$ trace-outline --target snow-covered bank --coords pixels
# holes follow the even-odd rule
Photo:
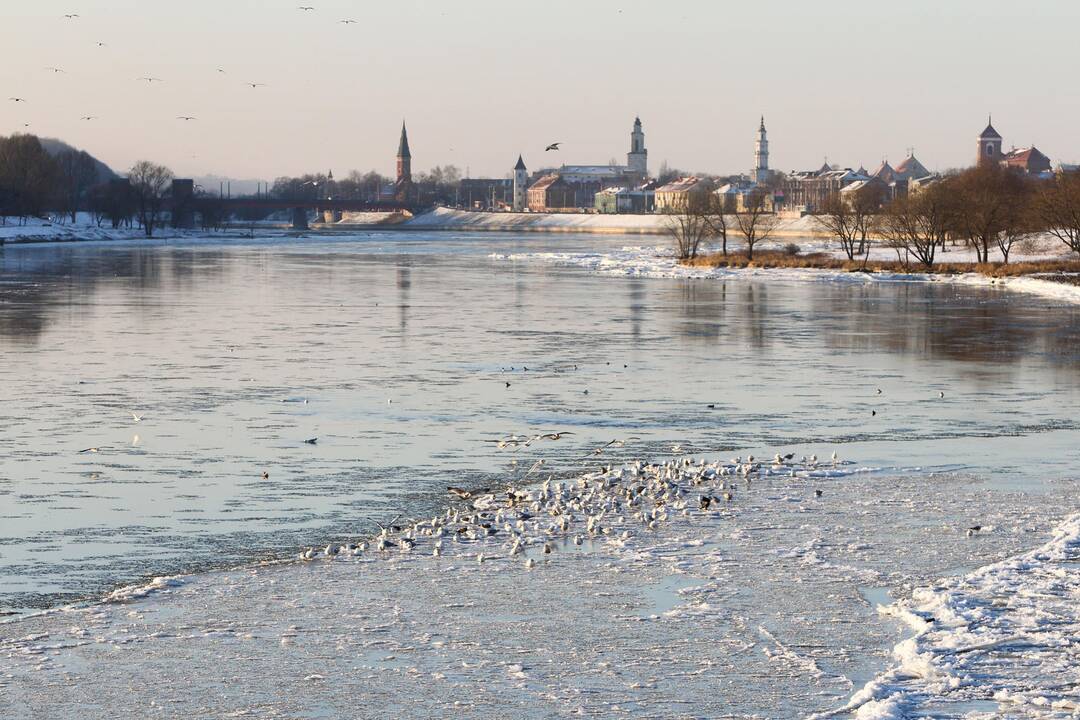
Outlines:
[[[993,702],[1010,717],[1075,717],[1080,714],[1080,587],[1080,515],[1073,515],[1056,528],[1050,541],[1039,548],[956,579],[945,580],[915,591],[910,599],[878,610],[901,619],[917,633],[894,647],[895,667],[866,684],[842,710],[817,717],[854,713],[857,718],[880,720],[908,717],[908,712],[961,714],[979,702]]]
[[[992,278],[975,273],[957,275],[881,272],[872,273],[825,269],[795,268],[739,268],[687,266],[678,262],[671,248],[659,246],[626,246],[617,251],[600,253],[565,253],[553,252],[539,253],[493,254],[494,259],[518,262],[538,262],[577,267],[599,274],[616,276],[677,279],[766,279],[791,282],[839,282],[865,284],[885,282],[927,282],[999,287],[1035,295],[1069,304],[1080,304],[1080,286],[1051,281],[1036,277]]]
[[[419,215],[400,225],[400,229],[419,230],[455,230],[509,232],[635,234],[661,235],[666,233],[665,217],[659,215],[611,215],[575,213],[508,213],[480,212],[443,208],[437,208],[431,212]]]

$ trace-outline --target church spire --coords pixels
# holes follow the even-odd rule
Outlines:
[[[403,183],[411,183],[411,152],[409,146],[407,132],[404,119],[403,119],[400,139],[397,157],[397,182],[399,185]]]
[[[406,125],[403,118],[400,140],[399,142],[398,157],[401,158],[411,158],[411,154],[409,146]]]

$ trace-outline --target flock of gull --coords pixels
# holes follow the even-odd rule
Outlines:
[[[748,489],[755,480],[772,476],[813,478],[825,475],[830,468],[847,463],[835,455],[823,464],[814,455],[796,460],[793,454],[776,454],[771,461],[761,462],[752,455],[723,462],[681,457],[654,464],[640,461],[618,467],[609,465],[564,482],[550,476],[538,486],[471,490],[455,487],[447,488],[455,503],[439,516],[398,524],[396,518],[369,541],[306,549],[299,556],[306,561],[359,556],[391,557],[391,553],[424,553],[437,557],[447,554],[474,559],[476,563],[518,561],[528,568],[535,566],[535,555],[551,555],[561,540],[580,546],[587,540],[609,540],[622,544],[639,534],[657,530],[663,523],[698,512],[718,516],[730,511],[740,486]],[[569,434],[564,432],[528,437],[510,436],[502,447]],[[822,497],[822,489],[813,489],[814,498]]]

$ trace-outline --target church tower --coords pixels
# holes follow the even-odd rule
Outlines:
[[[528,176],[527,175],[527,169],[520,154],[514,170],[513,185],[513,212],[523,212],[526,206]]]
[[[631,146],[630,151],[627,156],[627,167],[631,172],[639,174],[643,180],[648,177],[647,162],[647,150],[645,146],[645,138],[640,118],[635,118],[633,129],[631,135]]]
[[[763,115],[761,119],[758,132],[758,137],[755,143],[755,163],[753,176],[756,183],[762,185],[768,181],[769,177],[769,166],[768,161],[769,155],[767,133],[764,122]]]
[[[996,164],[1000,163],[1002,156],[1001,149],[1002,137],[993,127],[991,122],[992,118],[988,117],[988,124],[986,128],[979,136],[977,141],[978,145],[977,165],[992,164]]]
[[[397,156],[397,184],[407,183],[411,183],[411,155],[405,123],[403,120]]]

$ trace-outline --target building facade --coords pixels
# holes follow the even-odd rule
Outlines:
[[[526,166],[520,153],[518,160],[514,168],[513,183],[513,203],[512,207],[514,212],[521,212],[525,210],[527,206],[528,174]]]
[[[758,131],[758,135],[755,144],[755,162],[752,176],[757,184],[761,185],[766,184],[769,179],[769,149],[765,124],[762,115]]]
[[[631,134],[631,145],[630,150],[627,156],[627,169],[633,173],[637,174],[643,182],[648,176],[648,162],[647,160],[648,152],[645,146],[645,138],[640,118],[636,116]]]

